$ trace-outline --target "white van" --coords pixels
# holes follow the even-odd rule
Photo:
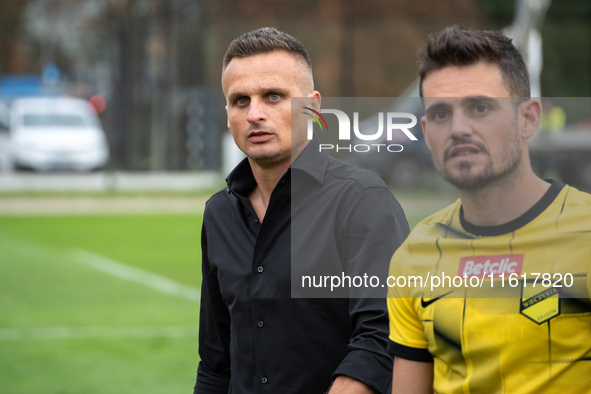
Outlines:
[[[11,108],[10,130],[11,148],[11,160],[13,165],[18,168],[26,168],[42,171],[61,169],[70,169],[80,171],[89,171],[102,168],[108,163],[109,151],[104,131],[96,114],[91,111],[88,101],[79,99],[59,97],[44,97],[42,98],[21,98],[14,101]]]

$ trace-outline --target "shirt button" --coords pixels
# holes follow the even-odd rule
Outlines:
[[[265,377],[264,376],[261,380],[262,384],[266,384],[268,381],[269,380]]]
[[[261,328],[264,326],[264,322],[263,321],[259,321],[258,323],[258,327]]]
[[[264,269],[263,268],[262,266],[259,266],[257,269],[258,272],[261,273],[262,273]]]

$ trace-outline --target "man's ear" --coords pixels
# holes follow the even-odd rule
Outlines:
[[[319,92],[315,91],[311,93],[306,97],[310,97],[310,107],[317,111],[320,111],[321,105],[321,96]]]
[[[520,120],[521,126],[520,131],[522,138],[527,139],[533,136],[533,135],[540,126],[541,120],[542,108],[540,102],[536,99],[531,99],[521,104],[521,111],[519,111],[520,115]]]
[[[422,117],[421,118],[421,126],[424,138],[424,140],[429,149],[430,150],[431,150],[427,136],[426,129],[426,117],[424,116]]]
[[[227,128],[230,132],[231,130],[229,119],[228,112],[227,114],[228,109],[228,105],[227,105],[223,108],[225,108],[227,116]]]

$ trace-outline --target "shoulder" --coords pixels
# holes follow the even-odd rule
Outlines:
[[[389,190],[385,183],[375,174],[369,171],[361,169],[354,165],[338,159],[330,157],[327,165],[326,175],[331,181],[347,184],[352,187],[356,187],[362,190],[373,189],[371,188],[385,189]]]
[[[555,203],[562,204],[569,209],[585,211],[591,211],[591,194],[581,191],[569,185],[565,185],[565,186],[559,194],[555,200]]]
[[[461,205],[459,198],[457,201],[422,220],[414,227],[405,241],[403,247],[398,249],[402,254],[405,249],[408,253],[410,249],[418,245],[422,245],[422,247],[431,247],[437,239],[446,238],[468,238],[467,234],[460,225],[459,220],[459,212]]]
[[[401,246],[396,250],[391,260],[390,271],[390,275],[394,276],[405,275],[412,273],[422,276],[425,272],[429,272],[432,268],[433,263],[437,261],[437,258],[433,259],[432,256],[440,256],[440,251],[438,244],[439,240],[452,238],[457,239],[463,239],[468,238],[459,223],[459,211],[461,204],[459,198],[456,202],[440,210],[419,222],[412,230]]]
[[[224,188],[218,191],[211,196],[206,202],[206,210],[207,208],[211,209],[219,204],[222,204],[227,203],[228,200],[227,195],[230,195],[231,193],[228,187],[224,187]]]
[[[342,206],[356,207],[359,209],[365,209],[376,210],[383,213],[387,211],[397,216],[404,215],[402,208],[393,194],[384,181],[375,174],[371,172],[360,168],[354,165],[331,157],[328,162],[326,173],[321,189],[324,196],[329,195]]]
[[[562,231],[572,231],[591,232],[591,194],[579,190],[569,185],[565,185],[548,209],[547,215],[554,219],[557,230]]]
[[[461,202],[458,198],[454,203],[438,211],[419,222],[413,229],[411,233],[428,235],[432,232],[434,228],[438,228],[442,227],[451,229],[465,231],[460,227],[456,228],[459,223],[459,213],[461,205]],[[438,233],[437,236],[441,236]]]
[[[349,223],[355,222],[357,227],[365,226],[369,232],[372,228],[374,232],[379,228],[389,228],[400,234],[407,235],[409,230],[403,209],[386,184],[376,175],[369,171],[361,169],[349,163],[330,157],[328,161],[323,181],[314,191],[313,196],[317,201],[322,201],[323,209],[334,212],[339,219],[338,223],[345,221]]]
[[[226,187],[225,187],[214,194],[206,201],[204,213],[204,219],[221,211],[225,211],[232,206],[232,200],[237,198],[231,194],[230,190]]]

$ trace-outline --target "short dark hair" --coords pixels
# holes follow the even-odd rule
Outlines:
[[[530,98],[530,82],[527,67],[521,55],[510,39],[499,32],[493,31],[483,31],[465,28],[455,25],[429,37],[428,45],[419,55],[420,67],[419,71],[420,81],[420,95],[423,96],[422,84],[429,72],[451,66],[465,66],[472,65],[481,61],[485,61],[498,66],[500,70],[505,83],[509,89],[511,96],[516,97]]]
[[[273,27],[263,27],[243,34],[231,42],[223,58],[223,69],[225,69],[232,59],[236,57],[245,57],[270,53],[276,51],[285,51],[303,59],[306,62],[312,74],[312,67],[311,60],[308,53],[304,47],[296,38]]]

